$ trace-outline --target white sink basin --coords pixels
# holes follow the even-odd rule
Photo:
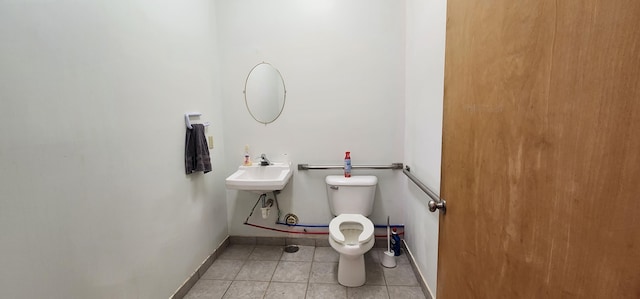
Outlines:
[[[290,163],[273,163],[272,165],[266,166],[255,165],[249,166],[239,166],[238,170],[226,178],[226,186],[228,189],[232,189],[252,191],[258,193],[265,193],[283,189],[289,181],[292,175],[292,171]]]

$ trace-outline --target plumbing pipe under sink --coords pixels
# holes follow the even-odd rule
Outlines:
[[[318,231],[308,231],[304,228],[303,231],[285,230],[249,223],[249,220],[258,204],[262,200],[266,197],[266,194],[261,194],[258,199],[254,205],[250,213],[243,224],[251,226],[258,228],[281,232],[287,233],[300,234],[328,235],[330,232]],[[293,224],[288,224],[280,221],[280,217],[281,213],[277,197],[277,192],[273,192],[275,202],[278,213],[278,218],[276,224],[291,226],[301,227],[306,228],[328,228],[329,225],[315,225]],[[391,227],[402,228],[403,231],[398,233],[400,235],[404,234],[404,225],[391,225]],[[374,227],[378,228],[387,227],[386,225],[375,225]],[[376,239],[377,238],[385,237],[387,235],[375,235]]]

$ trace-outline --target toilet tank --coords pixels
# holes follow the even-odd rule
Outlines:
[[[325,180],[331,213],[336,216],[342,214],[360,214],[364,216],[369,216],[372,212],[376,186],[378,180],[376,176],[354,176],[347,178],[343,176],[335,175],[331,176],[327,176]]]

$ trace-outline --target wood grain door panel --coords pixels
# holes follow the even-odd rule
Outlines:
[[[520,1],[448,0],[443,139],[442,197],[448,202],[448,213],[440,218],[438,282],[437,298],[640,298],[640,1]]]

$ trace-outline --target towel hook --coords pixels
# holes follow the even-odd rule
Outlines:
[[[199,112],[191,112],[189,113],[185,113],[184,116],[186,127],[189,129],[193,129],[193,128],[190,122],[190,117],[195,116],[199,116],[203,115]],[[206,122],[202,124],[205,126],[209,126],[209,122]]]

